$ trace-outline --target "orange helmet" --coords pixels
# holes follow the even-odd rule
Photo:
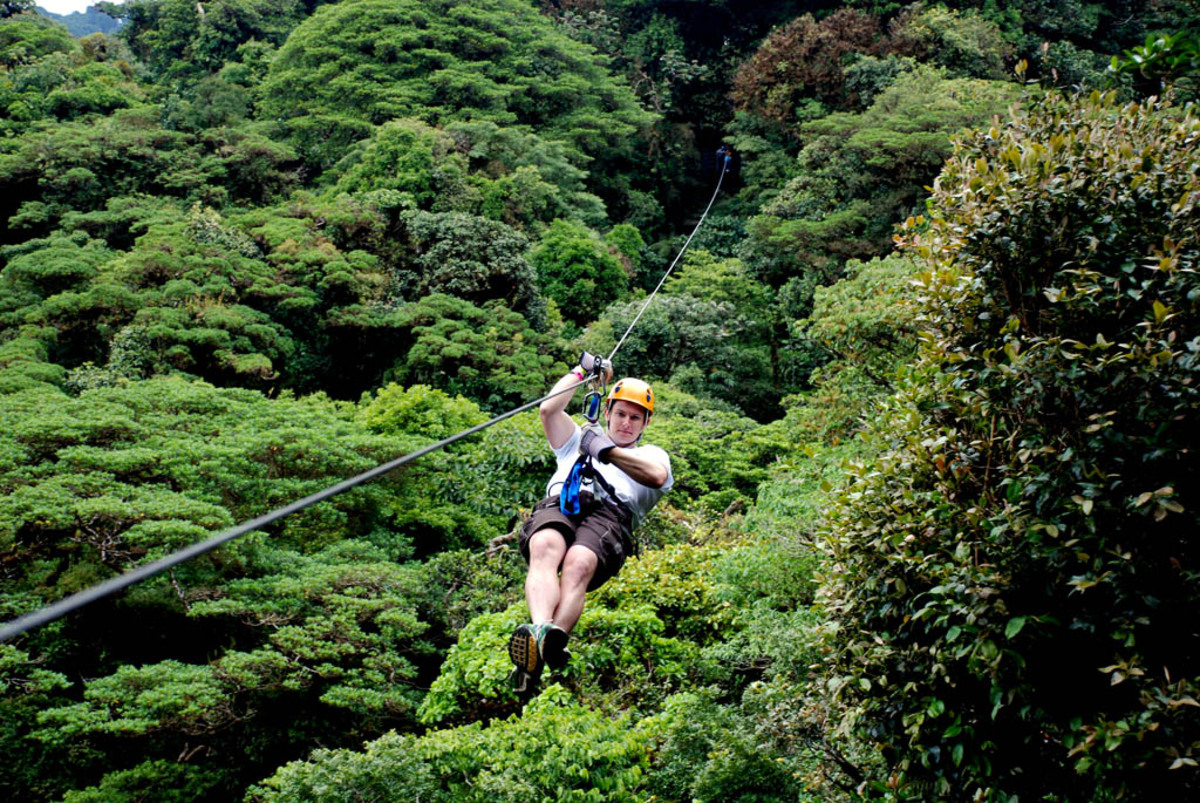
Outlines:
[[[647,383],[639,379],[626,377],[617,382],[610,391],[607,401],[607,408],[611,408],[612,403],[617,400],[624,400],[640,406],[647,410],[648,415],[653,414],[654,410],[654,398],[652,389]]]

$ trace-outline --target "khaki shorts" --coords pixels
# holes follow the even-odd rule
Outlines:
[[[538,502],[520,531],[519,548],[524,559],[529,560],[529,541],[536,532],[545,529],[557,530],[565,539],[568,549],[576,543],[591,550],[598,558],[597,569],[589,584],[588,590],[594,590],[619,572],[632,549],[632,517],[623,507],[609,500],[598,500],[586,491],[580,494],[580,514],[568,516],[560,511],[558,495],[548,497]]]

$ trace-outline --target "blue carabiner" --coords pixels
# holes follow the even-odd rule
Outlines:
[[[584,408],[583,415],[591,425],[597,423],[599,417],[603,394],[601,391],[594,388],[585,395],[583,403]]]

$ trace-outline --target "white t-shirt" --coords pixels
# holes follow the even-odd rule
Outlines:
[[[593,467],[612,487],[621,503],[632,513],[632,523],[635,528],[658,501],[674,485],[669,455],[662,448],[652,445],[624,447],[641,457],[648,457],[666,468],[668,476],[662,488],[655,488],[638,483],[613,464],[593,460]],[[580,456],[581,427],[576,423],[573,433],[562,446],[554,450],[557,461],[557,467],[547,486],[547,496],[558,495],[572,468]],[[609,495],[598,483],[591,483],[593,493],[602,498]]]

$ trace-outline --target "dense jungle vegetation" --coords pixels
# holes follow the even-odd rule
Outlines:
[[[508,688],[507,635],[525,616],[522,561],[507,536],[542,493],[552,462],[535,413],[526,413],[0,646],[0,798],[24,801],[926,800],[1186,800],[1200,796],[1200,442],[1200,121],[1196,116],[1200,15],[1196,0],[732,3],[727,0],[144,0],[101,6],[124,22],[118,33],[75,37],[19,0],[0,8],[0,619],[14,618],[539,397],[585,350],[608,354],[675,257],[719,184],[722,144],[735,152],[711,213],[616,357],[617,372],[653,381],[660,399],[646,438],[671,453],[677,485],[639,531],[643,555],[589,598],[567,665],[526,702]]]

